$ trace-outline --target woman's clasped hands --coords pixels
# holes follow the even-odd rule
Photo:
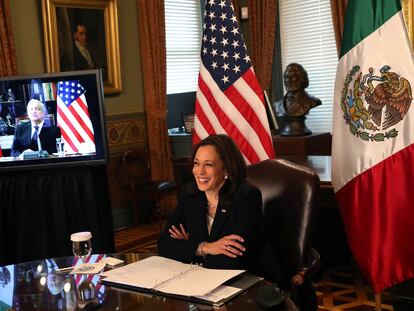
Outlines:
[[[231,234],[223,237],[215,242],[204,242],[202,245],[202,253],[205,255],[219,255],[221,254],[230,257],[235,258],[238,256],[242,256],[246,249],[242,244],[245,240],[240,236],[235,234]],[[185,240],[189,240],[189,235],[181,223],[178,227],[174,225],[169,229],[170,236],[174,239]]]
[[[183,225],[180,223],[179,227],[177,227],[173,225],[172,226],[169,230],[170,236],[175,239],[184,240],[189,240],[189,235],[186,231]]]
[[[205,254],[216,255],[222,254],[229,257],[235,258],[238,256],[242,256],[246,249],[241,243],[245,242],[242,237],[235,234],[231,234],[220,239],[214,242],[207,242],[203,244],[203,248],[202,250]]]

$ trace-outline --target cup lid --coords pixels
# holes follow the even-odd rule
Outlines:
[[[71,234],[71,241],[75,242],[79,242],[86,241],[92,238],[92,236],[91,232],[79,232]]]

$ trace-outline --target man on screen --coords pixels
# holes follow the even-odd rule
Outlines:
[[[45,120],[46,112],[46,108],[44,104],[38,100],[32,98],[27,105],[27,114],[30,120],[26,122],[20,122],[16,125],[16,129],[14,134],[13,143],[11,147],[11,156],[17,157],[26,150],[38,151],[42,150],[46,151],[50,154],[56,152],[56,138],[61,137],[61,133],[60,128],[52,124],[49,119]]]

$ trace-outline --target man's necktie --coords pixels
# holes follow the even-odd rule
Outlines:
[[[34,127],[35,131],[32,137],[32,141],[35,142],[37,142],[38,138],[38,129],[39,129],[38,125],[35,125]]]

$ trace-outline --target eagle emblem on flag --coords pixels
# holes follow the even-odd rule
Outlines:
[[[341,106],[344,120],[349,126],[350,132],[354,135],[365,141],[371,141],[380,142],[398,136],[398,131],[392,127],[401,121],[406,115],[410,107],[412,99],[412,92],[410,82],[406,79],[395,72],[391,71],[391,67],[387,65],[382,66],[379,70],[380,75],[374,75],[374,68],[370,67],[365,75],[360,69],[360,66],[355,65],[346,76],[341,96]]]

